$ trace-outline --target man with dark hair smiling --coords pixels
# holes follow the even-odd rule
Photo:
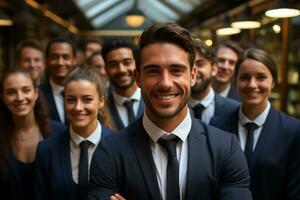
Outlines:
[[[49,79],[44,83],[40,85],[40,89],[46,102],[48,109],[49,113],[49,117],[53,120],[66,124],[65,114],[64,107],[64,97],[63,92],[65,79],[71,71],[76,65],[76,59],[75,57],[77,48],[74,42],[68,38],[64,37],[58,37],[51,40],[48,44],[46,48],[46,66],[49,73]]]
[[[214,53],[211,48],[207,46],[199,40],[197,40],[196,45],[196,49],[195,66],[197,70],[197,76],[195,85],[191,88],[191,96],[189,101],[189,105],[193,113],[193,117],[200,119],[204,122],[208,124],[213,117],[230,112],[238,108],[239,104],[240,103],[232,99],[226,98],[219,95],[214,92],[211,85],[211,79],[215,76],[217,72],[216,63],[216,59]]]
[[[141,116],[144,110],[144,103],[142,99],[141,94],[140,88],[137,87],[136,81],[134,75],[134,71],[136,68],[136,64],[134,56],[134,52],[136,49],[136,47],[132,41],[125,39],[116,38],[111,40],[107,40],[103,48],[102,53],[105,63],[105,68],[108,76],[112,85],[112,89],[108,95],[108,106],[117,129],[121,130],[126,127],[130,124],[134,122],[137,118]]]
[[[196,80],[196,68],[193,67],[195,58],[195,38],[190,32],[173,23],[156,24],[145,30],[141,36],[140,47],[138,56],[139,60],[138,67],[135,73],[138,87],[140,87],[145,104],[145,111],[143,117],[125,129],[119,134],[115,134],[102,140],[100,148],[95,152],[91,166],[91,174],[90,179],[91,187],[88,196],[88,200],[101,199],[158,200],[203,199],[248,200],[252,198],[249,189],[249,177],[247,164],[236,138],[229,134],[213,127],[207,125],[191,117],[187,104],[192,88]]]

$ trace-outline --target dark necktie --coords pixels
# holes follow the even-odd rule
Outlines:
[[[248,162],[248,166],[250,163],[250,161],[253,150],[254,138],[254,132],[258,127],[258,125],[252,122],[249,122],[245,124],[244,125],[247,130],[247,136],[246,143],[244,151],[245,156]]]
[[[195,118],[202,119],[202,112],[204,111],[205,107],[200,103],[198,104],[194,107],[193,106],[194,114]]]
[[[158,139],[158,143],[167,151],[168,156],[167,173],[167,200],[180,200],[179,183],[179,165],[177,157],[176,149],[176,145],[178,140],[177,136],[176,138],[169,140]]]
[[[82,141],[80,144],[81,149],[79,162],[78,179],[78,199],[86,199],[86,197],[88,190],[88,150],[90,143],[89,141]]]
[[[134,122],[135,121],[135,117],[133,107],[134,100],[132,99],[133,100],[128,100],[123,103],[127,110],[128,116],[128,124],[130,124]]]

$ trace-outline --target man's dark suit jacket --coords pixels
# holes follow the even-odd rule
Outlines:
[[[66,130],[64,133],[56,137],[51,138],[40,143],[38,147],[36,159],[35,187],[37,200],[45,200],[49,199],[56,200],[76,200],[76,186],[77,186],[73,180],[72,173],[70,151],[70,139],[69,130]],[[108,135],[112,133],[111,129],[105,128],[102,124],[102,131],[101,140]]]
[[[49,118],[55,121],[62,123],[62,121],[60,119],[59,115],[54,98],[52,91],[52,89],[49,80],[40,85],[39,88],[41,92],[43,99],[45,102],[47,106],[48,110]]]
[[[241,98],[237,91],[236,86],[233,84],[232,83],[227,97],[235,100],[239,102],[241,102]]]
[[[2,178],[0,186],[0,191],[3,199],[16,200],[23,200],[24,198],[24,186],[21,179],[21,175],[18,168],[18,162],[13,154],[12,149],[10,149],[7,160],[7,171],[5,171],[3,175],[1,171],[2,177],[0,178]],[[55,135],[60,135],[66,130],[65,126],[60,123],[54,121],[50,121],[51,133],[50,138],[57,136]],[[31,186],[32,188],[35,186]]]
[[[110,136],[101,141],[101,144],[94,154],[91,166],[91,173],[90,180],[91,186],[88,197],[89,200],[99,199],[103,200],[109,199],[109,196],[116,192],[122,194],[126,199],[133,200],[157,200],[161,199],[150,144],[150,137],[146,132],[142,124],[142,117],[119,134]],[[211,199],[246,200],[251,199],[251,194],[249,188],[249,177],[247,164],[240,147],[235,136],[205,124],[193,118],[191,130],[188,137],[188,162],[185,200],[200,199]]]
[[[300,121],[275,110],[276,109],[271,108],[268,115],[260,136],[252,156],[249,168],[251,179],[250,189],[251,189],[254,200],[279,200],[300,199]],[[220,116],[211,121],[211,124],[226,131],[234,133],[238,136],[238,125],[239,121],[238,109],[233,112],[223,116]]]
[[[111,90],[108,96],[108,102],[107,102],[109,110],[110,110],[111,116],[115,124],[117,129],[120,130],[126,128],[120,116],[116,106],[115,103],[113,95]],[[143,114],[144,110],[144,102],[142,98],[143,97],[141,97],[139,106],[138,111],[136,118],[138,118]]]
[[[231,112],[238,108],[240,104],[239,102],[232,99],[226,98],[221,96],[216,93],[215,94],[214,100],[215,102],[215,109],[214,116],[210,119],[214,119],[213,118],[220,115],[225,115],[223,114]],[[194,112],[193,109],[190,109],[191,114],[194,116]]]

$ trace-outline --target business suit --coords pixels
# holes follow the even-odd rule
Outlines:
[[[275,110],[272,106],[268,114],[250,161],[249,169],[251,178],[251,182],[250,186],[254,200],[277,200],[300,199],[300,156],[299,158],[300,150],[300,121]],[[238,134],[239,112],[239,108],[233,112],[223,116],[218,117],[211,121],[211,124],[226,131]]]
[[[88,197],[89,200],[100,199],[109,199],[109,196],[117,192],[124,196],[127,199],[133,200],[138,199],[149,200],[151,199],[156,200],[160,199],[160,193],[155,172],[155,168],[150,146],[150,139],[143,126],[141,118],[118,134],[105,138],[101,143],[100,147],[95,151],[91,166],[91,175],[90,179],[91,187]],[[247,165],[242,152],[235,138],[231,137],[219,130],[193,119],[192,122],[192,127],[188,137],[188,162],[185,200],[198,199],[215,199],[219,196],[229,200],[240,199],[251,199],[251,195],[248,189],[249,179]],[[235,181],[225,173],[226,169],[232,172],[234,168]]]
[[[76,189],[77,185],[73,180],[72,173],[70,151],[70,140],[69,129],[64,134],[54,137],[41,143],[38,147],[36,161],[36,171],[35,175],[36,185],[36,196],[38,200],[54,199],[56,200],[60,199],[67,200],[67,199],[74,200],[76,199]],[[109,129],[101,125],[102,130],[101,139],[113,132]]]
[[[235,100],[239,102],[241,102],[241,98],[237,91],[236,86],[232,84],[231,84],[229,92],[227,96],[227,97]]]
[[[109,95],[108,96],[108,103],[107,101],[108,107],[109,109],[113,120],[118,130],[120,130],[126,128],[120,116],[116,106],[112,91],[111,91]],[[138,118],[143,114],[144,110],[144,103],[142,97],[141,98],[139,104],[138,112],[136,118]]]
[[[40,90],[42,94],[42,96],[47,106],[48,110],[49,118],[55,121],[61,122],[62,123],[60,119],[59,115],[54,98],[51,86],[49,80],[44,83],[42,83],[39,87]]]
[[[3,198],[5,199],[16,200],[20,200],[24,199],[24,192],[25,192],[23,188],[24,186],[21,180],[21,175],[18,168],[18,162],[13,154],[13,152],[11,148],[8,153],[7,164],[7,169],[2,176],[0,191],[2,190],[1,195],[7,198]],[[50,126],[52,130],[51,134],[48,138],[54,137],[61,134],[65,131],[65,126],[61,124],[54,121],[50,121]],[[31,198],[34,199],[34,197]],[[33,187],[35,186],[30,186]]]

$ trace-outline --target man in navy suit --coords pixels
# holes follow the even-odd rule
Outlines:
[[[212,77],[216,75],[217,71],[215,57],[214,53],[211,48],[210,48],[204,44],[199,40],[197,40],[196,47],[195,66],[197,70],[197,76],[195,85],[191,88],[191,96],[189,100],[189,105],[193,114],[195,118],[198,118],[208,124],[213,117],[230,112],[238,108],[240,102],[227,98],[223,97],[219,95],[214,92],[211,86],[211,81]]]
[[[241,99],[235,87],[236,86],[232,84],[235,70],[236,64],[242,51],[241,47],[237,44],[231,41],[225,41],[217,46],[215,50],[215,52],[217,59],[217,73],[214,77],[212,81],[212,85],[215,92],[224,97],[226,97],[239,101],[241,101]]]
[[[125,129],[120,134],[116,134],[101,141],[99,148],[94,154],[91,166],[91,175],[90,180],[91,186],[88,197],[89,200],[98,199],[141,199],[145,200],[156,199],[171,200],[187,199],[226,199],[230,200],[251,199],[249,188],[249,176],[246,161],[237,141],[236,137],[192,118],[187,105],[191,89],[196,80],[196,68],[193,67],[195,58],[195,37],[188,31],[173,23],[156,24],[145,30],[141,36],[139,53],[137,58],[139,66],[135,72],[137,83],[141,90],[145,105],[145,111],[143,117]],[[115,195],[119,193],[122,197]]]
[[[106,64],[105,66],[107,74],[109,78],[112,85],[112,90],[109,91],[108,98],[108,106],[112,117],[117,129],[121,130],[126,127],[133,122],[139,117],[141,116],[144,110],[144,103],[141,96],[141,92],[136,83],[134,76],[134,72],[136,65],[134,56],[134,52],[136,47],[132,41],[123,39],[115,38],[106,42],[102,50],[102,54]]]
[[[59,37],[50,41],[47,46],[46,51],[46,63],[47,69],[49,73],[49,79],[44,83],[40,85],[40,89],[45,100],[48,108],[49,115],[52,120],[60,122],[66,124],[65,114],[64,107],[64,95],[63,97],[64,82],[67,76],[71,70],[75,67],[76,63],[76,57],[75,59],[76,51],[76,47],[73,41],[67,38],[63,37]]]

